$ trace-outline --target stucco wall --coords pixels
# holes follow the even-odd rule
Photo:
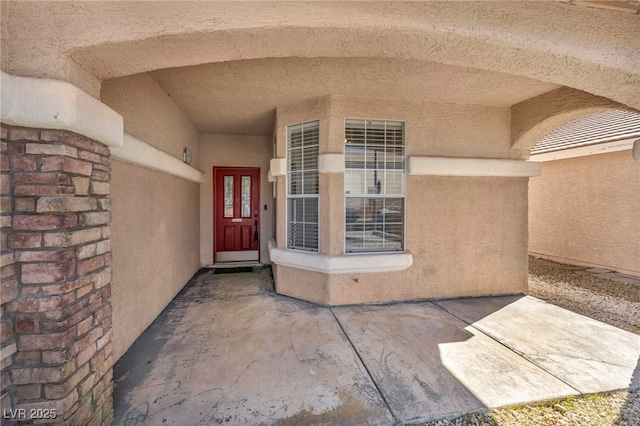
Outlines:
[[[107,80],[102,83],[101,100],[124,117],[124,131],[154,147],[170,155],[182,160],[184,147],[191,149],[193,161],[192,165],[197,168],[199,156],[199,134],[197,130],[166,93],[145,73],[115,79]]]
[[[583,265],[603,267],[636,275],[640,274],[640,162],[633,161],[630,150],[612,153],[544,162],[542,176],[531,179],[529,194],[529,250],[531,254],[540,255],[562,262]]]
[[[273,184],[268,181],[269,162],[272,157],[273,146],[271,138],[259,136],[239,136],[202,134],[200,140],[201,169],[205,172],[205,183],[200,186],[200,259],[201,265],[209,265],[213,263],[213,187],[212,178],[214,166],[235,167],[260,167],[260,263],[269,263],[268,240],[273,238]],[[263,209],[266,204],[267,210]]]
[[[115,359],[120,357],[181,289],[199,268],[199,185],[182,179],[117,161],[112,162],[111,200],[112,208],[111,240],[113,259],[112,301],[113,309],[113,348]]]
[[[410,176],[407,183],[406,248],[413,256],[413,265],[405,271],[373,274],[359,273],[329,275],[278,266],[276,288],[279,292],[325,304],[366,303],[404,300],[521,293],[527,290],[527,182],[526,178],[482,178]]]
[[[310,299],[321,303],[336,304],[518,293],[527,289],[527,178],[420,176],[408,175],[407,179],[406,202],[406,250],[413,255],[413,265],[402,272],[323,275],[315,272],[295,271],[287,267],[278,267],[276,273],[278,291],[302,298],[301,292],[308,294]],[[286,141],[286,125],[317,118],[330,120],[330,124],[320,123],[320,152],[344,152],[344,117],[399,120],[405,122],[407,155],[491,158],[517,158],[521,154],[510,151],[510,124],[508,108],[468,105],[386,102],[367,99],[356,100],[333,96],[318,103],[307,103],[280,109],[277,118],[278,154],[282,157]],[[344,193],[343,174],[321,174],[320,203],[320,253],[339,255],[344,252]],[[278,246],[284,249],[285,223],[282,217],[278,225]],[[284,177],[279,177],[278,207],[284,209]]]
[[[199,185],[183,179],[114,160],[112,176],[112,202],[113,208],[112,227],[114,270],[113,301],[114,352],[116,359],[122,355],[139,335],[155,318],[199,268]],[[197,168],[199,155],[199,132],[173,102],[147,74],[138,75],[103,81],[101,91],[101,100],[123,116],[125,132],[182,161],[184,146],[192,151],[193,165]]]

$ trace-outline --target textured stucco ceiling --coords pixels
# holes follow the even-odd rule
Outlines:
[[[508,107],[531,97],[553,90],[559,86],[530,79],[492,72],[422,61],[378,58],[282,58],[235,61],[154,71],[149,74],[172,99],[200,131],[225,134],[271,134],[275,108],[285,106],[328,95],[340,95],[368,98],[463,104],[477,104]]]
[[[161,69],[248,59],[335,57],[405,59],[474,68],[535,79],[574,88],[609,98],[639,109],[640,59],[639,15],[630,2],[600,1],[596,3],[574,0],[556,2],[527,1],[421,2],[300,2],[148,1],[45,2],[2,1],[1,17],[3,71],[16,75],[59,79],[70,82],[99,97],[101,80]]]
[[[234,134],[270,134],[274,108],[330,94],[395,99],[509,106],[563,85],[605,97],[635,108],[640,108],[640,15],[632,2],[566,0],[554,2],[524,1],[333,2],[117,1],[45,1],[41,2],[3,1],[1,11],[2,70],[11,74],[69,81],[99,99],[103,81],[147,72],[201,131]]]

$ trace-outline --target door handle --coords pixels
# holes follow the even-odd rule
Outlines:
[[[255,220],[254,223],[254,244],[257,244],[259,241],[258,224],[258,220]]]

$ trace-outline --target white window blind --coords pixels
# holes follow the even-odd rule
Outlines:
[[[399,121],[347,119],[345,125],[345,252],[404,251],[405,159],[404,123]]]
[[[318,251],[318,203],[319,179],[318,164],[319,142],[319,121],[312,121],[287,127],[287,248],[292,249]]]

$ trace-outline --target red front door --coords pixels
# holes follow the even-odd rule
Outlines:
[[[259,261],[259,211],[259,168],[229,167],[213,167],[214,183],[214,262],[247,261]]]

